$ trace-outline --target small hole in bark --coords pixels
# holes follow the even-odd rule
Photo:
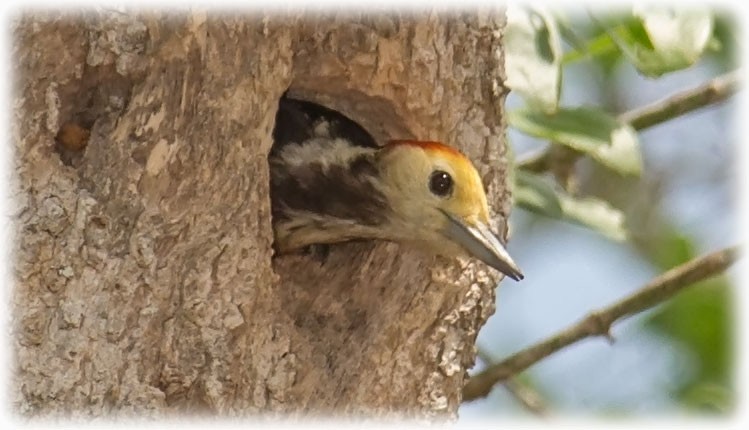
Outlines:
[[[90,129],[76,122],[70,121],[63,124],[58,131],[55,137],[55,150],[59,155],[63,163],[68,166],[76,165],[80,162],[83,153],[88,143],[90,136]]]
[[[103,217],[99,216],[92,216],[90,219],[92,225],[100,229],[106,228],[107,224],[107,220]]]

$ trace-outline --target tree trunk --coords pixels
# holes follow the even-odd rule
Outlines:
[[[360,242],[333,246],[325,262],[305,254],[273,256],[267,157],[277,102],[284,91],[337,109],[361,123],[380,141],[410,137],[447,142],[464,150],[480,169],[502,232],[509,211],[503,121],[503,63],[500,39],[504,14],[338,16],[228,15],[199,13],[177,16],[101,11],[84,15],[26,14],[14,23],[15,108],[16,282],[13,298],[16,408],[24,415],[73,413],[80,415],[201,411],[224,414],[320,412],[444,417],[456,414],[466,373],[474,361],[476,332],[494,310],[495,273],[475,261],[450,261],[386,242]]]

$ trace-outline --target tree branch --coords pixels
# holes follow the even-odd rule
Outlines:
[[[541,396],[534,390],[530,387],[518,381],[514,378],[509,378],[503,382],[503,385],[512,397],[525,409],[532,414],[541,417],[546,416],[548,412]],[[477,355],[485,364],[488,367],[492,366],[495,361],[488,353],[481,348],[477,348]]]
[[[611,340],[610,329],[614,322],[648,309],[669,299],[685,288],[697,282],[721,273],[729,267],[738,257],[739,251],[738,247],[732,247],[691,260],[668,271],[655,278],[635,293],[605,308],[593,312],[576,324],[537,344],[520,351],[474,376],[468,381],[463,391],[463,401],[469,401],[486,396],[495,385],[524,370],[544,358],[584,338],[596,336],[604,336]]]
[[[740,70],[735,70],[706,82],[697,87],[680,91],[659,101],[620,114],[618,119],[623,122],[628,123],[635,129],[639,131],[667,121],[694,110],[716,104],[727,99],[738,91],[740,87]],[[516,163],[518,167],[532,172],[555,171],[561,169],[569,172],[571,166],[582,154],[567,147],[551,144],[547,149]],[[566,163],[566,168],[558,166]]]
[[[620,121],[628,123],[638,131],[656,125],[697,109],[724,101],[739,90],[740,77],[739,71],[735,70],[715,78],[697,87],[677,93],[671,96],[648,105],[625,112],[618,117]]]

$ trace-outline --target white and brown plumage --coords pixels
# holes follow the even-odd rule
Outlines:
[[[382,147],[360,126],[339,113],[309,102],[283,98],[280,103],[274,134],[274,146],[270,156],[272,212],[276,247],[282,252],[317,244],[329,244],[355,239],[381,239],[416,245],[439,254],[451,256],[465,255],[476,257],[513,279],[520,280],[524,276],[497,238],[489,229],[489,213],[485,194],[479,175],[470,161],[457,150],[439,142],[394,141]]]

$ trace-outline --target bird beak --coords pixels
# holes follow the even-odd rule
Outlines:
[[[520,270],[498,239],[484,223],[478,221],[474,226],[444,211],[443,212],[449,220],[448,225],[443,233],[451,240],[460,245],[472,255],[500,272],[516,281],[522,280],[524,277]]]

